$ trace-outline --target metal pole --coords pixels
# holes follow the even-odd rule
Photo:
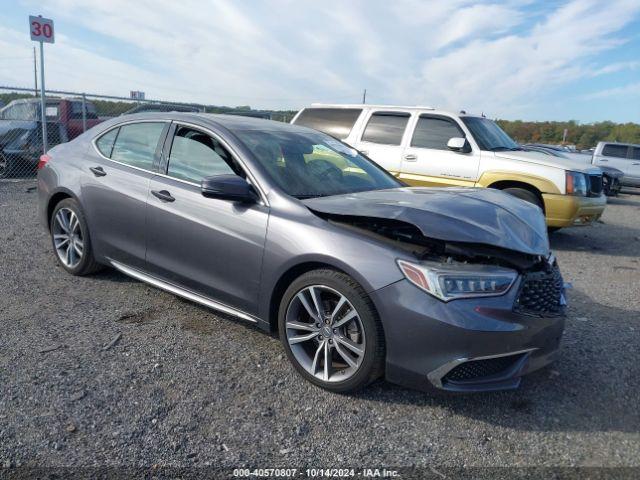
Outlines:
[[[37,70],[36,49],[34,45],[33,50],[33,54],[34,74],[34,83],[35,87],[34,89],[35,97],[39,96],[38,95],[38,91]]]
[[[362,103],[365,104],[366,102],[366,89],[364,89],[363,96],[363,98]]]
[[[42,133],[42,137],[43,153],[46,154],[47,150],[47,132],[46,109],[45,87],[44,76],[44,54],[43,43],[44,42],[40,41],[40,73],[41,79],[40,83],[41,101],[41,113]]]
[[[82,124],[83,132],[85,132],[87,127],[86,120],[87,120],[86,115],[86,96],[83,92],[82,97]]]

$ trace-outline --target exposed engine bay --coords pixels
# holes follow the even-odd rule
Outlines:
[[[439,240],[427,237],[416,226],[400,220],[367,217],[338,215],[314,212],[320,216],[335,225],[355,231],[391,245],[402,250],[410,252],[420,260],[428,260],[446,263],[461,263],[495,265],[515,269],[521,272],[535,270],[537,266],[541,267],[545,264],[543,256],[531,255],[494,246],[482,244]]]

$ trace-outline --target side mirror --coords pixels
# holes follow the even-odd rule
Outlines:
[[[453,137],[448,140],[447,144],[447,148],[453,151],[463,153],[468,153],[472,151],[470,145],[466,139],[462,137]]]
[[[215,198],[229,200],[237,202],[250,203],[256,202],[258,198],[256,193],[252,186],[243,178],[239,176],[230,174],[207,177],[201,181],[201,191],[203,196],[209,198]]]

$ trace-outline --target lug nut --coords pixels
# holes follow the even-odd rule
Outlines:
[[[334,335],[335,334],[337,333],[337,329],[335,327],[333,330]]]
[[[318,338],[319,340],[323,340],[323,336],[321,335],[319,335]]]
[[[317,324],[316,322],[316,328],[320,328],[321,326],[322,325],[318,322]]]
[[[331,339],[329,339],[329,344],[333,344],[333,340]]]

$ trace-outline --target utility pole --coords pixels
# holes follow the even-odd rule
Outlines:
[[[367,92],[366,87],[363,92],[363,96],[362,103],[365,104],[366,102],[366,94]]]
[[[33,54],[34,74],[34,91],[36,98],[38,95],[38,90],[37,71],[36,50],[35,45],[33,48]]]

